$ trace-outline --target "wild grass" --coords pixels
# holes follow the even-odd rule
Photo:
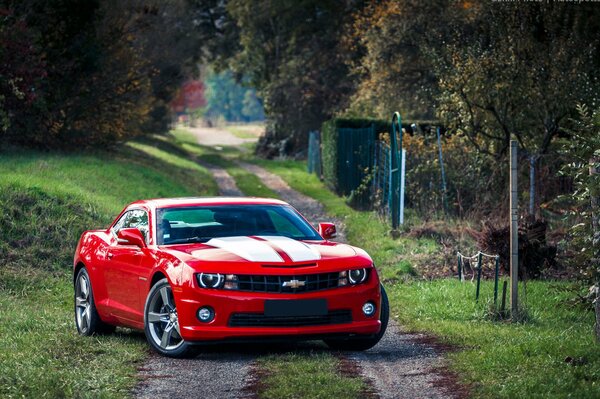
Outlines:
[[[600,396],[600,346],[593,338],[594,315],[591,309],[572,300],[583,289],[577,283],[568,282],[528,281],[525,296],[521,286],[521,294],[528,317],[525,323],[513,323],[489,320],[488,313],[492,300],[493,282],[487,281],[483,282],[480,303],[474,302],[475,286],[469,282],[461,283],[457,280],[442,279],[431,281],[409,281],[388,287],[393,313],[404,327],[416,331],[426,331],[438,337],[441,341],[455,345],[458,351],[448,354],[452,369],[466,383],[472,385],[473,397],[492,398],[537,397],[542,398],[591,398]]]
[[[267,356],[259,360],[259,365],[264,375],[260,382],[261,388],[258,393],[260,398],[267,399],[283,399],[304,398],[309,399],[350,398],[360,398],[365,385],[361,378],[339,375],[339,359],[325,352],[312,352],[304,353],[300,352]]]
[[[142,334],[120,330],[113,336],[78,337],[73,320],[72,259],[77,241],[83,230],[106,227],[124,206],[136,199],[216,194],[216,185],[205,169],[182,160],[177,153],[135,145],[110,152],[79,155],[16,150],[0,154],[0,306],[0,398],[45,397],[117,398],[129,396],[130,389],[135,382],[136,366],[148,351]]]

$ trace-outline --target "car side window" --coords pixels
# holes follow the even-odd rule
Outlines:
[[[113,227],[113,231],[116,235],[120,229],[127,228],[138,228],[142,233],[147,244],[148,241],[148,234],[149,230],[148,219],[148,214],[143,210],[139,209],[135,209],[126,212]]]

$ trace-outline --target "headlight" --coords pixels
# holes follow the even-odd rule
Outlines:
[[[349,284],[354,285],[362,283],[366,281],[368,277],[369,270],[365,268],[360,269],[356,269],[339,272],[338,282],[338,286],[345,286]]]
[[[204,288],[221,288],[224,282],[224,276],[221,274],[203,273],[199,273],[197,277],[199,285]]]
[[[361,283],[365,281],[367,277],[367,269],[363,268],[361,269],[357,269],[349,270],[348,273],[348,279],[351,285],[352,284],[357,284]]]

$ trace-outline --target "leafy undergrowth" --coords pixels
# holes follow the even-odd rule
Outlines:
[[[366,384],[358,377],[343,376],[338,372],[340,360],[325,352],[310,352],[308,353],[289,353],[281,355],[270,355],[259,360],[258,364],[262,371],[258,392],[260,398],[269,399],[302,398],[311,399],[324,398],[360,398]]]
[[[147,151],[126,147],[115,152],[82,155],[56,154],[15,150],[0,155],[0,308],[0,397],[14,398],[21,397],[126,397],[135,380],[136,362],[144,357],[147,347],[142,335],[124,330],[110,336],[82,337],[77,335],[73,321],[72,258],[80,234],[86,229],[104,228],[126,204],[137,199],[148,198],[216,194],[216,186],[207,171],[181,162],[176,153]]]
[[[388,290],[393,311],[402,325],[411,330],[431,332],[443,342],[455,345],[461,350],[448,354],[453,369],[463,381],[471,385],[474,396],[489,398],[540,397],[557,398],[587,398],[598,397],[600,390],[600,346],[594,339],[593,332],[594,316],[592,310],[571,299],[584,288],[569,282],[531,281],[527,283],[526,296],[521,286],[521,296],[526,307],[527,323],[494,322],[488,316],[493,294],[493,283],[489,281],[483,283],[480,304],[475,303],[475,285],[469,282],[461,283],[457,280],[442,279],[431,281],[409,281],[392,285]]]

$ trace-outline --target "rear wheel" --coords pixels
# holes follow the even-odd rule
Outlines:
[[[344,339],[326,339],[325,342],[330,348],[338,350],[353,351],[363,351],[374,347],[381,339],[386,331],[389,319],[389,304],[387,294],[382,284],[381,287],[381,314],[380,312],[381,329],[377,334],[365,337],[355,337]]]
[[[193,347],[188,343],[184,341],[180,334],[177,311],[172,290],[166,278],[159,281],[153,286],[148,295],[145,306],[144,317],[145,334],[150,345],[158,352],[164,355],[172,357],[187,357],[193,354]]]
[[[89,336],[95,334],[113,333],[116,327],[105,323],[101,320],[96,309],[92,289],[88,272],[85,268],[81,268],[76,275],[74,287],[75,317],[75,321],[78,332],[82,335]]]

